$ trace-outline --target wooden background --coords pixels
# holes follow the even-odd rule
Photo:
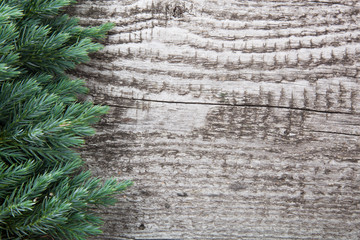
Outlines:
[[[111,21],[117,25],[110,33],[101,52],[94,55],[91,62],[78,67],[76,75],[87,80],[94,103],[111,105],[111,111],[97,126],[97,135],[89,139],[83,153],[88,165],[97,176],[133,180],[136,184],[119,198],[117,206],[101,210],[105,221],[104,235],[97,239],[111,240],[124,239],[360,239],[360,233],[360,86],[360,2],[356,0],[303,1],[299,0],[266,1],[220,0],[110,0],[82,0],[68,12],[80,18],[83,25],[97,25]]]

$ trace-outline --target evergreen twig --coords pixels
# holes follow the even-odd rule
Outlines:
[[[113,25],[109,24],[91,28],[86,28],[78,26],[78,20],[62,13],[62,9],[75,1],[67,0],[0,0],[0,239],[53,239],[85,239],[89,236],[101,233],[101,219],[93,214],[90,207],[101,205],[107,206],[115,202],[114,194],[121,192],[131,185],[131,181],[118,182],[113,178],[102,183],[101,179],[92,178],[90,172],[81,172],[82,160],[74,148],[81,146],[84,142],[83,137],[94,135],[94,129],[90,126],[97,122],[100,116],[108,112],[108,107],[95,105],[88,102],[77,102],[77,95],[88,92],[81,79],[70,79],[65,72],[78,64],[89,60],[88,54],[101,49],[101,45],[92,40],[103,38]]]

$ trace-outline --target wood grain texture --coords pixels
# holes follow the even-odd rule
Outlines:
[[[92,101],[97,103],[111,105],[111,112],[97,125],[98,135],[88,139],[83,155],[90,169],[98,176],[135,180],[135,185],[119,198],[117,206],[100,210],[106,222],[102,239],[360,239],[360,92],[360,2],[348,0],[307,1],[293,0],[274,1],[198,0],[175,1],[165,0],[121,0],[103,1],[79,1],[68,13],[80,18],[83,25],[96,25],[110,21],[116,24],[106,40],[104,49],[93,56],[92,61],[77,68],[73,75],[87,79]]]

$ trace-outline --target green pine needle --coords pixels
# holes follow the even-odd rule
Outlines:
[[[84,81],[79,79],[70,79],[65,72],[89,60],[88,54],[101,49],[102,45],[92,41],[104,38],[105,34],[113,27],[111,23],[96,27],[85,28],[78,25],[78,19],[61,14],[63,8],[75,1],[69,0],[1,0],[0,5],[0,240],[5,239],[85,239],[90,236],[100,234],[102,222],[91,210],[93,206],[115,204],[114,195],[123,191],[133,183],[129,181],[119,182],[114,179],[103,181],[92,177],[89,171],[84,172],[80,171],[83,163],[79,154],[75,149],[84,143],[84,137],[93,135],[95,131],[91,125],[97,122],[102,115],[108,112],[108,107],[95,105],[89,102],[77,102],[77,96],[87,92]]]

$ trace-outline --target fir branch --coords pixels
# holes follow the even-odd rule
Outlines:
[[[110,30],[116,25],[112,23],[106,23],[104,24],[99,26],[93,27],[86,27],[88,28],[83,27],[73,28],[72,34],[73,34],[76,36],[83,37],[81,38],[88,37],[92,37],[90,38],[95,39],[99,40],[104,38],[106,33]]]
[[[31,174],[28,174],[34,172],[36,168],[36,163],[33,161],[29,160],[25,162],[18,165],[11,165],[9,166],[3,162],[0,162],[0,199],[5,199],[7,194],[12,191],[18,187],[24,182],[28,180],[31,176]]]
[[[50,82],[48,83],[44,83],[44,89],[57,95],[61,98],[63,103],[66,104],[71,104],[71,103],[76,101],[79,94],[84,94],[88,92],[88,90],[85,86],[85,81],[84,81],[80,79],[76,79],[72,80],[67,77],[61,77],[63,78],[54,79]]]
[[[23,10],[25,15],[28,17],[50,17],[55,15],[59,13],[61,9],[62,8],[67,6],[76,1],[72,0],[23,0],[21,5],[20,6]]]
[[[7,82],[1,85],[0,92],[0,121],[1,125],[3,125],[10,120],[9,117],[11,113],[15,111],[13,108],[15,103],[22,103],[31,96],[36,95],[40,92],[41,89],[36,80],[32,78],[22,80],[15,82]]]
[[[104,37],[105,33],[111,28],[113,24],[105,24],[99,27],[85,28],[78,26],[78,19],[58,15],[64,6],[68,6],[72,0],[3,0],[0,4],[0,239],[40,239],[44,237],[54,239],[85,239],[89,236],[101,233],[100,227],[102,223],[101,219],[90,212],[90,205],[109,205],[115,202],[114,195],[122,191],[132,183],[127,181],[119,183],[113,179],[101,183],[100,179],[92,178],[90,172],[79,172],[82,162],[80,155],[73,149],[85,143],[83,137],[93,135],[95,132],[91,125],[97,122],[100,116],[108,112],[108,107],[94,105],[88,102],[80,103],[76,100],[77,94],[87,92],[82,80],[71,80],[66,74],[66,70],[74,68],[78,64],[89,60],[88,54],[101,48],[100,44],[92,41]]]
[[[55,197],[47,198],[43,200],[41,205],[37,205],[34,209],[34,214],[21,219],[15,223],[12,232],[19,236],[30,235],[46,235],[50,230],[50,232],[58,226],[67,222],[67,215],[71,208],[71,204],[65,201],[61,201]]]
[[[9,23],[9,20],[13,20],[22,17],[23,14],[21,10],[7,3],[7,1],[2,1],[0,5],[0,23],[1,25],[7,23]]]

